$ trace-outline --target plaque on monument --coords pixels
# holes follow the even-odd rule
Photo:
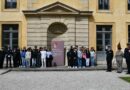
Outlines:
[[[53,58],[54,56],[52,63],[53,67],[55,65],[59,66],[63,66],[64,64],[64,41],[52,41],[51,44],[52,51],[53,53]]]

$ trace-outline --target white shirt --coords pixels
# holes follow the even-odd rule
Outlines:
[[[31,52],[27,51],[25,55],[26,60],[27,59],[30,59],[31,57]]]
[[[49,56],[53,54],[52,53],[51,51],[47,51],[47,58],[51,57]]]
[[[95,55],[95,52],[94,51],[90,51],[91,58],[92,57],[96,56]]]
[[[47,53],[46,51],[40,51],[41,55],[41,58],[46,59]]]

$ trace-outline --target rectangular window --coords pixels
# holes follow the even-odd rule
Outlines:
[[[2,47],[5,47],[9,45],[11,48],[17,48],[18,46],[18,31],[19,25],[17,24],[2,24]]]
[[[111,46],[112,42],[112,25],[98,25],[96,26],[97,30],[96,29],[97,33],[97,51],[105,51],[105,47],[107,46]]]
[[[98,9],[101,10],[109,10],[109,5],[110,1],[109,3],[110,0],[98,0]]]
[[[130,42],[130,25],[128,25],[128,42]]]
[[[130,10],[130,0],[128,0],[128,10]]]
[[[5,0],[5,9],[16,9],[17,7],[17,0]]]

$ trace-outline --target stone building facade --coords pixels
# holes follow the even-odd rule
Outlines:
[[[23,11],[27,19],[27,46],[32,46],[36,45],[41,46],[49,46],[51,45],[51,41],[55,40],[64,41],[64,43],[65,47],[69,48],[72,45],[87,46],[88,48],[88,16],[91,16],[92,14],[92,12],[88,11],[82,11],[78,10],[60,2],[56,2],[51,4],[40,8],[35,10],[27,10]],[[48,30],[51,28],[53,30]],[[64,30],[65,29],[67,30]]]
[[[50,47],[51,43],[51,41],[56,40],[64,41],[64,47],[69,48],[70,45],[76,45],[88,47],[90,48],[93,47],[97,50],[98,61],[103,60],[105,60],[105,47],[109,45],[110,46],[111,46],[115,53],[116,49],[117,51],[116,45],[120,42],[122,47],[122,51],[126,46],[126,42],[130,42],[130,0],[0,0],[0,30],[1,28],[0,37],[0,47],[3,47],[9,45],[12,47],[18,47],[23,48],[24,46],[29,47],[33,47],[34,45]],[[99,57],[104,57],[102,58]]]

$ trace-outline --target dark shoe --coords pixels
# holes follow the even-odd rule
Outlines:
[[[106,72],[111,72],[111,70],[107,70]]]
[[[130,74],[128,71],[126,74]]]
[[[121,72],[116,72],[119,73],[123,73]]]

